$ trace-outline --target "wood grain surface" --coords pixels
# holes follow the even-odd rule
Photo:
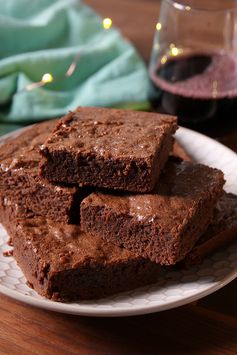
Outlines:
[[[187,353],[204,354],[237,354],[237,281],[233,281],[221,290],[192,304],[168,311],[149,315],[123,318],[92,318],[73,316],[46,311],[28,306],[0,295],[0,354],[153,354],[183,354]],[[105,17],[112,17],[114,25],[122,30],[123,34],[133,42],[147,63],[148,62],[152,43],[155,25],[159,10],[159,1],[153,0],[87,0],[87,3],[93,7]],[[237,133],[233,133],[231,137],[227,137],[224,143],[237,151]]]

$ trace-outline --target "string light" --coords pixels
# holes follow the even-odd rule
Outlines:
[[[162,29],[162,25],[159,21],[156,25],[156,30],[159,31]]]
[[[102,24],[105,30],[106,29],[107,30],[111,28],[112,24],[112,22],[111,18],[104,18],[102,22]]]
[[[172,56],[176,56],[181,53],[182,53],[182,49],[181,48],[177,48],[174,43],[172,43],[169,45],[170,49],[170,53]]]
[[[65,75],[68,77],[70,77],[74,72],[77,66],[78,60],[79,62],[80,54],[79,52],[75,57],[73,61],[70,65]]]
[[[52,75],[53,74],[47,73],[45,73],[42,77],[41,81],[45,84],[47,83],[51,83],[54,79]]]
[[[171,47],[171,53],[173,56],[177,56],[179,53],[179,49],[177,47],[173,47],[172,49]]]
[[[191,9],[191,7],[187,5],[188,6],[184,6],[183,4],[176,3],[176,1],[173,5],[176,9],[180,10],[184,10],[184,9],[188,11],[192,10]]]
[[[184,6],[183,8],[183,5],[175,2],[173,5],[174,7],[175,8],[179,10],[183,10]]]
[[[65,77],[69,77],[73,75],[73,74],[76,69],[80,56],[79,52],[75,57],[72,62],[69,66],[64,76],[59,77],[56,81],[51,73],[44,73],[40,81],[29,84],[23,89],[19,92],[26,91],[30,91],[37,88],[41,87],[53,82],[57,82],[65,79]]]
[[[167,60],[167,56],[163,56],[161,59],[161,64],[165,64]]]
[[[42,77],[40,81],[31,83],[27,85],[19,91],[14,94],[16,94],[42,87],[53,82],[58,82],[63,80],[68,77],[71,77],[75,71],[77,67],[79,59],[80,59],[80,53],[76,54],[72,62],[69,66],[65,73],[59,77],[55,79],[53,75],[52,74],[48,72],[42,75]],[[109,30],[111,27],[113,23],[111,18],[104,18],[102,22],[104,29]]]

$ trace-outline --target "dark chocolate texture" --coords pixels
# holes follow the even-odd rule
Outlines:
[[[229,244],[232,240],[237,239],[237,196],[233,194],[224,192],[223,196],[220,199],[217,203],[214,213],[213,220],[204,234],[197,242],[194,247],[191,251],[186,257],[184,261],[186,265],[191,265],[199,263],[202,259],[211,253]]]
[[[15,230],[11,232],[14,248],[13,254],[17,262],[25,275],[28,282],[39,294],[55,301],[75,301],[83,299],[91,299],[104,297],[116,293],[133,289],[156,281],[159,273],[159,267],[155,264],[129,251],[104,241],[99,237],[90,235],[81,231],[79,226],[62,224],[53,222],[42,217],[35,217],[30,219],[18,220],[15,225]]]
[[[161,115],[156,113],[138,112],[126,110],[99,108],[78,108],[75,112],[71,112],[60,121],[54,131],[41,148],[41,153],[44,158],[41,165],[41,175],[52,182],[78,183],[82,186],[86,185],[112,189],[120,189],[135,192],[148,192],[152,190],[173,146],[173,134],[177,128],[176,117]]]
[[[190,251],[196,242],[204,232],[212,219],[214,207],[223,190],[224,179],[221,171],[199,164],[195,164],[188,162],[177,162],[171,159],[167,164],[153,193],[139,195],[126,194],[114,195],[106,193],[93,193],[83,200],[81,206],[81,226],[84,231],[101,236],[106,240],[129,249],[157,263],[169,265],[174,264],[183,259]]]
[[[43,216],[66,223],[78,222],[79,210],[79,204],[82,197],[85,197],[85,192],[74,186],[68,186],[50,183],[45,179],[39,176],[38,171],[39,162],[41,158],[39,152],[39,148],[54,127],[56,123],[55,121],[48,121],[33,126],[27,129],[15,138],[8,139],[6,143],[0,147],[0,194],[3,204],[7,202],[8,197],[11,197],[18,206],[17,213],[18,217],[25,217],[25,212]]]

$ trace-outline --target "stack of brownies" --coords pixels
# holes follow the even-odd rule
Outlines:
[[[186,264],[194,262],[237,236],[237,196],[223,192],[224,177],[222,171],[189,161],[187,155],[174,141],[173,135],[178,127],[175,117],[150,113],[100,108],[79,108],[61,119],[44,122],[27,129],[16,137],[8,139],[0,148],[0,218],[10,237],[9,241],[14,247],[13,254],[26,277],[29,285],[42,295],[57,301],[69,301],[96,298],[131,289],[156,281],[162,265],[174,265],[181,262]]]

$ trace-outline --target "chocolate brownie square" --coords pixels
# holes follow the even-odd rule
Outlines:
[[[35,216],[35,213],[30,210],[21,203],[18,204],[16,198],[15,200],[14,196],[2,197],[0,194],[0,223],[4,226],[7,231],[9,238],[8,244],[12,246],[12,239],[11,237],[12,233],[15,229],[15,222],[20,218],[31,218]]]
[[[14,247],[13,251],[13,255],[25,275],[29,285],[36,290],[39,294],[55,301],[75,301],[83,299],[92,299],[99,298],[116,293],[133,289],[156,281],[159,273],[160,267],[153,263],[127,250],[106,242],[99,237],[89,235],[81,231],[79,226],[63,224],[48,220],[43,217],[34,217],[32,218],[19,220],[13,223],[15,229],[11,228],[11,235]]]
[[[8,139],[6,143],[0,146],[0,195],[3,204],[7,204],[10,196],[14,201],[18,207],[16,212],[18,217],[24,217],[26,214],[31,213],[60,221],[65,223],[78,222],[80,200],[85,196],[85,192],[80,189],[76,186],[69,186],[49,183],[47,180],[39,176],[38,171],[39,163],[41,156],[39,153],[39,147],[41,146],[55,126],[56,121],[46,121],[35,125],[23,132],[17,137]]]
[[[184,261],[187,266],[199,263],[202,259],[211,253],[225,246],[235,239],[237,239],[237,196],[233,194],[225,192],[218,202],[215,209],[214,214],[213,220],[204,234],[197,242],[194,247],[189,254],[185,257]]]
[[[52,182],[77,183],[81,186],[94,186],[102,188],[119,189],[136,192],[148,192],[152,190],[155,184],[172,148],[173,142],[172,134],[176,131],[177,126],[175,117],[155,113],[139,112],[124,110],[101,108],[78,108],[75,112],[71,112],[63,118],[41,148],[41,153],[44,158],[41,165],[41,176]]]
[[[114,195],[107,193],[98,192],[90,195],[81,202],[81,226],[84,231],[101,236],[108,241],[133,251],[144,257],[161,264],[172,265],[183,259],[191,250],[196,242],[204,232],[212,219],[214,207],[223,190],[224,179],[221,171],[203,165],[177,161],[171,159],[166,165],[158,183],[152,194],[126,194]]]

